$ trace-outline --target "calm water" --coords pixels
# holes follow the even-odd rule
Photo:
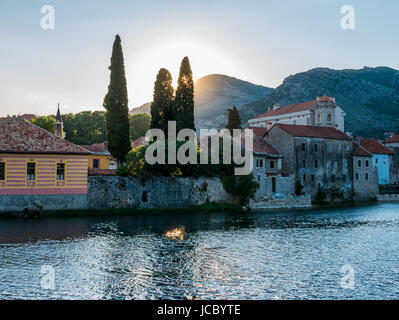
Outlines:
[[[83,218],[28,220],[0,220],[0,299],[22,298],[27,299],[182,299],[189,296],[199,299],[321,299],[354,298],[377,299],[399,299],[399,204],[380,204],[371,206],[319,210],[303,210],[272,213],[259,213],[241,214],[235,213],[146,215],[112,218]],[[45,290],[40,287],[42,265],[51,265],[55,271],[55,290]],[[349,264],[355,269],[355,290],[341,288],[341,267]],[[166,238],[166,233],[177,227],[185,227],[184,240]]]

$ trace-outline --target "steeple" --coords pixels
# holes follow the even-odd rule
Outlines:
[[[54,125],[54,132],[56,136],[63,138],[65,137],[63,129],[63,122],[62,115],[61,115],[59,103],[58,102],[58,107],[56,117],[56,121]]]

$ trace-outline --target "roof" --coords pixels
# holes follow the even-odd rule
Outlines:
[[[361,146],[354,142],[353,145],[353,156],[371,157],[372,157],[372,154],[365,149]]]
[[[1,117],[0,120],[2,121],[7,120],[9,121],[13,119],[13,117],[18,119],[20,120],[24,120],[32,122],[32,120],[36,118],[36,115],[34,114],[23,114],[21,115],[13,116]]]
[[[148,141],[146,141],[146,136],[141,136],[143,137],[138,138],[131,142],[133,143],[131,144],[133,149],[139,147],[139,146],[143,146],[148,144]]]
[[[91,176],[99,175],[104,176],[113,176],[117,175],[115,171],[116,170],[108,169],[90,168],[88,170],[88,175]]]
[[[395,135],[390,138],[382,142],[385,144],[386,143],[392,143],[399,142],[399,135]]]
[[[285,131],[292,136],[297,137],[303,137],[322,138],[340,140],[353,140],[349,136],[333,127],[314,126],[302,125],[280,124],[276,124],[272,127],[276,126],[280,128]]]
[[[313,100],[311,101],[279,107],[276,111],[272,109],[267,112],[260,115],[255,118],[256,119],[268,117],[275,116],[283,114],[293,113],[305,111],[312,109],[317,102],[317,100]]]
[[[253,143],[252,150],[255,154],[256,153],[266,154],[274,156],[282,156],[270,145],[269,145],[265,139],[259,136],[254,135],[253,138]],[[241,139],[243,146],[244,144],[244,136],[242,136]]]
[[[386,147],[381,143],[374,139],[360,139],[360,145],[368,151],[373,154],[387,154],[392,155],[395,153]]]
[[[265,136],[267,132],[267,128],[265,127],[255,127],[249,126],[246,128],[244,129],[251,129],[253,130],[253,134],[257,136],[263,137]]]
[[[99,155],[110,155],[109,151],[107,150],[106,145],[105,143],[98,143],[100,144],[84,145],[79,146],[94,154]]]
[[[12,120],[0,120],[0,152],[5,153],[30,153],[53,154],[89,154],[88,151],[51,133],[29,122],[18,119],[14,119]]]

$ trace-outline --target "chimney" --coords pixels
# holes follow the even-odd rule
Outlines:
[[[274,104],[273,107],[273,111],[275,111],[279,109],[281,107],[280,104]]]

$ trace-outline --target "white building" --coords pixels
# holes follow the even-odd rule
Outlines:
[[[276,104],[265,113],[260,115],[257,117],[248,121],[249,126],[270,128],[273,124],[277,123],[290,124],[334,127],[343,132],[344,132],[344,120],[345,114],[343,110],[335,104],[335,98],[328,97],[324,95],[325,96],[319,97],[315,100],[292,105],[282,106]]]

